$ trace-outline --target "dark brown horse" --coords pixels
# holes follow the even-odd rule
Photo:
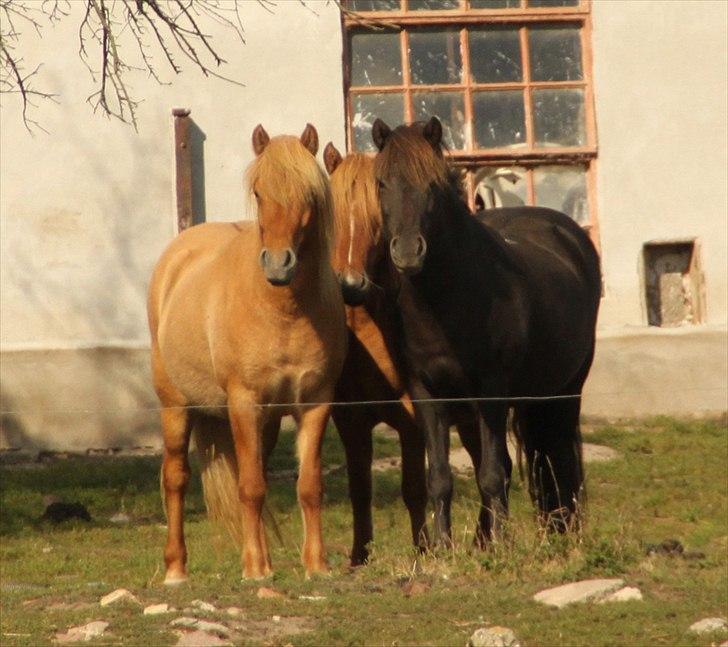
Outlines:
[[[398,432],[402,450],[402,496],[410,516],[413,542],[421,548],[426,545],[425,512],[427,502],[424,436],[415,421],[413,407],[389,346],[396,335],[397,325],[390,306],[381,289],[370,282],[371,268],[385,260],[386,247],[381,244],[381,215],[376,193],[372,158],[359,154],[351,154],[344,159],[330,142],[324,150],[324,163],[330,175],[334,209],[334,236],[333,266],[340,278],[345,300],[351,304],[345,309],[349,330],[349,350],[336,391],[336,399],[340,402],[375,401],[397,401],[393,404],[337,406],[333,408],[333,418],[345,448],[354,523],[354,532],[351,565],[363,564],[368,558],[367,544],[373,539],[371,507],[372,493],[372,429],[378,422],[385,422]]]
[[[548,209],[529,207],[491,210],[478,220],[469,213],[457,176],[448,166],[441,149],[442,127],[434,116],[429,122],[391,129],[379,119],[373,126],[373,140],[379,151],[374,163],[389,259],[380,279],[400,311],[399,344],[405,359],[406,375],[419,422],[425,431],[429,464],[428,490],[434,504],[436,536],[445,543],[450,542],[450,509],[453,481],[448,461],[450,424],[455,416],[475,415],[477,434],[464,430],[463,442],[473,459],[482,505],[476,537],[483,543],[493,535],[507,509],[511,464],[505,441],[508,407],[513,405],[527,459],[532,493],[543,517],[560,530],[575,522],[583,487],[579,417],[581,392],[593,358],[596,319],[600,296],[599,258],[587,234],[566,215]],[[429,399],[478,398],[477,405],[426,401]],[[532,396],[549,399],[525,401]]]

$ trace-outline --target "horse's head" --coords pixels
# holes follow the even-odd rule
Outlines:
[[[317,130],[308,123],[300,138],[285,135],[270,138],[261,124],[253,130],[252,141],[256,158],[248,170],[248,183],[257,203],[258,220],[261,239],[260,263],[266,278],[272,285],[289,285],[297,268],[300,250],[312,236],[317,235],[319,244],[327,245],[327,226],[330,226],[329,195],[326,178],[315,159],[318,148]],[[318,222],[320,213],[325,220],[323,224]]]
[[[381,213],[377,199],[372,158],[362,154],[349,154],[344,160],[333,144],[329,142],[324,151],[324,164],[330,176],[334,215],[335,246],[333,252],[333,265],[340,281],[345,302],[350,306],[362,305],[372,286],[370,278],[371,269],[382,255],[381,234]]]
[[[380,118],[375,121],[372,131],[373,140],[379,152],[374,161],[374,168],[384,227],[384,236],[388,244],[392,260],[398,271],[405,274],[415,274],[421,270],[426,254],[429,240],[438,233],[438,200],[449,181],[449,172],[441,149],[442,127],[437,117],[432,117],[426,124],[416,123],[409,126],[403,125],[391,130]]]

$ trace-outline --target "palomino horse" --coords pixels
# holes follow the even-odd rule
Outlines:
[[[581,391],[593,359],[596,317],[601,294],[599,257],[587,234],[570,217],[550,209],[523,207],[491,210],[478,220],[469,213],[456,172],[449,168],[441,150],[442,126],[435,116],[428,122],[390,129],[382,120],[376,120],[371,134],[379,152],[374,162],[383,221],[383,236],[389,247],[389,293],[398,306],[403,321],[399,332],[411,396],[426,437],[429,466],[428,487],[435,509],[435,534],[445,544],[451,537],[450,507],[453,481],[448,461],[449,428],[455,406],[431,399],[477,398],[475,435],[462,438],[473,460],[482,504],[476,536],[481,544],[493,535],[507,509],[511,464],[505,441],[508,406],[515,403],[515,415],[527,458],[532,495],[550,525],[562,531],[577,521],[583,482],[579,420]],[[545,399],[525,401],[532,395]]]
[[[282,415],[293,415],[298,425],[297,443],[300,466],[298,493],[305,529],[302,558],[307,574],[327,569],[321,534],[321,478],[320,449],[334,391],[346,354],[347,334],[340,288],[330,263],[331,201],[327,178],[314,158],[318,145],[318,134],[309,123],[299,139],[288,135],[270,139],[260,124],[252,135],[255,158],[246,176],[257,201],[258,222],[200,224],[184,232],[167,247],[153,274],[148,300],[154,384],[161,402],[164,449],[162,475],[168,524],[168,537],[165,550],[167,584],[186,579],[186,552],[183,530],[183,499],[189,475],[188,446],[192,429],[203,454],[203,472],[221,454],[237,476],[235,516],[242,521],[242,565],[244,577],[258,578],[271,573],[271,563],[261,516],[266,488],[265,464],[276,440]],[[232,434],[234,455],[224,442]],[[206,486],[225,488],[231,484],[208,482]],[[210,497],[206,499],[224,505],[222,496]]]
[[[335,240],[333,263],[342,285],[345,301],[350,304],[346,309],[347,322],[350,332],[349,350],[336,391],[337,402],[374,401],[400,401],[389,404],[338,406],[333,409],[333,418],[345,448],[354,523],[354,535],[350,564],[359,565],[367,561],[367,545],[373,538],[371,507],[372,499],[372,429],[378,422],[386,422],[398,432],[402,450],[402,496],[409,513],[413,542],[422,549],[427,545],[425,518],[427,499],[424,458],[425,452],[424,437],[415,422],[413,408],[389,347],[398,328],[383,292],[369,282],[370,266],[381,262],[387,249],[380,245],[381,217],[374,179],[372,158],[361,154],[350,154],[344,160],[330,142],[324,150],[324,163],[330,175],[334,208]]]

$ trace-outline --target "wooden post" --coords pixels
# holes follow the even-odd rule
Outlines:
[[[190,140],[190,109],[176,108],[172,112],[174,119],[175,155],[176,204],[177,212],[177,228],[180,233],[193,224],[192,177],[192,164]]]

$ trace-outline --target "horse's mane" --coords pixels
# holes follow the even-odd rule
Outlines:
[[[353,216],[357,226],[362,227],[369,240],[373,239],[375,232],[381,225],[381,212],[376,191],[376,183],[374,175],[374,160],[365,154],[355,153],[347,156],[334,171],[330,179],[334,210],[334,232],[337,239],[341,232],[347,231],[350,226],[350,220]]]
[[[459,172],[450,166],[444,156],[442,146],[436,151],[423,135],[424,123],[418,122],[411,125],[400,126],[391,132],[384,148],[376,157],[374,170],[377,177],[385,177],[396,172],[401,173],[409,184],[424,189],[433,183],[443,189],[450,188],[463,198],[463,189]]]
[[[329,184],[325,174],[315,159],[297,137],[288,135],[272,137],[263,151],[249,166],[246,175],[249,188],[281,205],[285,209],[295,209],[308,206],[314,211],[317,220],[320,249],[326,252],[326,263],[332,237],[333,222]]]

